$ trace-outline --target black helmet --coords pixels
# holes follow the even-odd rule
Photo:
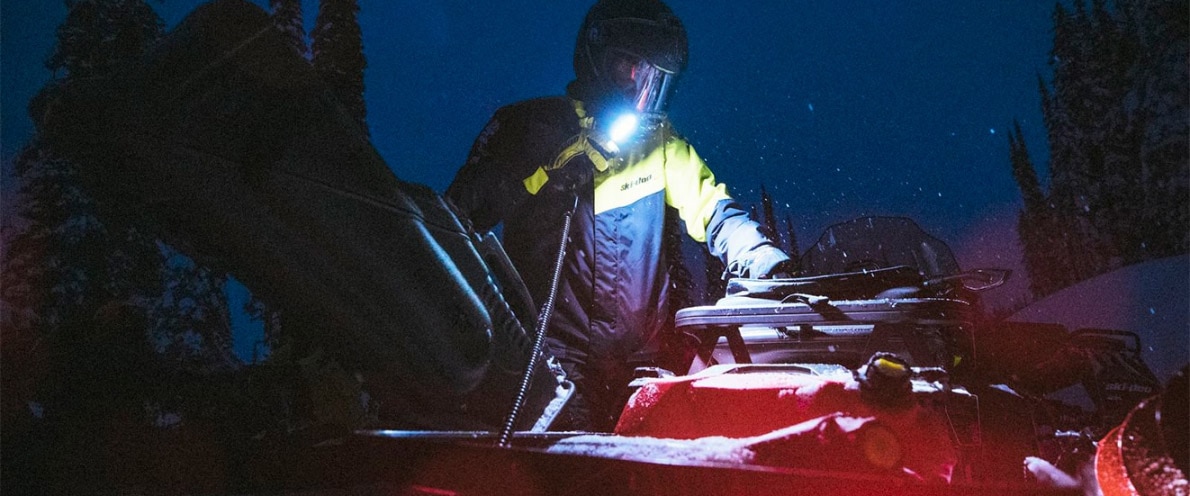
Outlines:
[[[589,110],[597,114],[620,109],[633,109],[644,117],[663,118],[676,79],[686,65],[688,53],[686,33],[680,21],[668,6],[659,0],[601,0],[589,10],[578,35],[574,58],[578,98],[586,103]]]

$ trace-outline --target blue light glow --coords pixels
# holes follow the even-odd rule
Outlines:
[[[632,113],[627,113],[618,117],[613,123],[609,132],[609,136],[614,143],[621,144],[633,136],[636,132],[638,127],[639,121],[638,117]]]

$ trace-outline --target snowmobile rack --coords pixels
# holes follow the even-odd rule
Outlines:
[[[875,351],[902,351],[916,366],[951,367],[960,355],[953,355],[952,351],[961,351],[964,343],[970,343],[973,314],[970,304],[961,300],[941,298],[893,298],[839,301],[806,299],[725,305],[726,298],[717,305],[686,308],[677,312],[674,324],[679,331],[695,336],[698,341],[691,373],[716,363],[834,363],[855,368]]]

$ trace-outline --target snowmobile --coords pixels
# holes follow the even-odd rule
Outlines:
[[[303,59],[288,47],[262,10],[242,0],[217,0],[197,9],[144,58],[108,77],[47,90],[33,105],[40,131],[56,150],[81,164],[84,183],[120,214],[147,216],[168,240],[226,269],[293,318],[324,323],[355,367],[386,380],[386,404],[396,406],[386,425],[313,447],[265,485],[240,492],[319,494],[778,494],[1067,494],[1078,491],[1028,479],[1021,462],[1055,444],[1058,457],[1084,454],[1098,437],[1076,435],[1057,413],[1040,425],[1041,394],[1084,379],[1087,363],[1053,349],[1084,350],[1123,358],[1134,374],[1103,369],[1102,422],[1126,427],[1138,396],[1164,398],[1125,334],[1102,331],[1075,336],[1054,327],[994,327],[980,320],[975,293],[1001,284],[1008,273],[990,269],[962,271],[945,245],[904,218],[866,218],[834,226],[803,257],[800,277],[778,280],[732,280],[720,302],[678,311],[676,329],[697,343],[686,370],[641,369],[614,433],[554,430],[574,388],[538,343],[548,310],[535,307],[496,238],[476,236],[436,192],[398,179]],[[1115,482],[1135,484],[1129,449],[1117,450]],[[1162,405],[1185,408],[1183,395],[1141,404],[1150,421]],[[1186,473],[1184,458],[1159,465]],[[1171,431],[1159,421],[1144,432]]]

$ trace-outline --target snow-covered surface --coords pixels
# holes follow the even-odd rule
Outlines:
[[[704,463],[746,464],[754,458],[755,454],[745,446],[745,440],[723,437],[706,437],[690,440],[667,439],[650,437],[609,436],[599,435],[581,435],[568,438],[550,447],[549,452],[603,457],[607,458],[682,465]]]
[[[1163,383],[1190,360],[1190,256],[1175,256],[1126,267],[1096,277],[1060,291],[1028,306],[1010,317],[1009,321],[1051,323],[1062,324],[1072,331],[1084,328],[1104,328],[1135,332],[1140,338],[1143,359]]]

